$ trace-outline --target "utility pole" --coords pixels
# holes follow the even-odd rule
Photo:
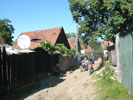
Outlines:
[[[76,54],[80,53],[78,51],[78,23],[76,23]]]

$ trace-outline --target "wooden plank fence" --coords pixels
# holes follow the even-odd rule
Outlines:
[[[8,63],[6,62],[6,52],[5,52],[5,47],[4,48],[0,48],[0,54],[1,56],[0,56],[0,93],[3,94],[7,91],[7,88],[8,86],[7,85],[9,84],[7,84],[7,79],[9,78],[5,75],[8,74],[8,68],[6,69],[6,63]],[[7,86],[7,87],[6,86]]]
[[[120,37],[120,55],[121,59],[120,59],[122,71],[122,83],[128,88],[129,92],[133,95],[133,32],[129,32],[125,34],[121,34]]]
[[[50,55],[46,52],[44,50],[38,49],[34,50],[37,51],[32,53],[27,53],[17,54],[7,55],[5,48],[6,47],[0,47],[0,95],[4,95],[16,89],[21,88],[34,82],[36,78],[37,78],[44,75],[49,72],[50,72],[52,68],[51,69]]]
[[[71,56],[66,56],[62,57],[64,56],[59,56],[59,62],[60,70],[63,74],[64,73],[71,67],[71,68],[79,65],[80,63],[80,61],[78,59],[78,55],[75,55]]]
[[[107,47],[108,53],[108,60],[112,61],[112,63],[115,67],[117,64],[117,59],[116,52],[115,45],[112,45]]]
[[[0,96],[8,93],[17,89],[24,87],[33,83],[37,78],[45,75],[48,73],[52,73],[53,68],[57,63],[61,64],[59,65],[62,72],[67,70],[68,68],[76,66],[80,63],[78,63],[79,61],[78,56],[74,57],[75,56],[69,57],[67,57],[67,59],[63,57],[59,56],[59,54],[49,55],[47,52],[40,48],[35,49],[35,52],[30,53],[12,54],[10,55],[6,53],[5,47],[1,47],[0,45]]]

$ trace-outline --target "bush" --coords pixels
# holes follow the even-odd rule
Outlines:
[[[54,48],[54,47],[51,42],[50,42],[46,40],[44,41],[40,44],[41,49],[42,48],[50,54],[53,52]]]
[[[76,50],[73,48],[69,50],[69,56],[71,56],[76,54]]]

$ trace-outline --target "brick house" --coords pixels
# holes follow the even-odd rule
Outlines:
[[[45,40],[47,40],[51,42],[54,46],[58,43],[63,43],[69,50],[70,48],[70,46],[66,37],[63,27],[55,27],[57,28],[53,28],[44,30],[40,30],[28,32],[24,32],[19,35],[18,37],[21,36],[21,35],[25,35],[29,36],[29,37],[31,41],[31,43],[29,47],[27,48],[30,49],[34,49],[40,47],[40,43],[44,41]],[[17,39],[19,38],[17,38],[13,44],[13,46],[19,47],[17,43]]]

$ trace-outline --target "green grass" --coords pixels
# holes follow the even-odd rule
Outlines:
[[[98,91],[100,95],[100,100],[129,100],[133,100],[133,98],[131,99],[131,98],[128,91],[124,86],[124,85],[120,83],[116,80],[112,80],[111,78],[114,74],[114,72],[111,68],[111,66],[110,68],[111,64],[110,62],[106,62],[105,64],[105,68],[102,72],[101,74],[95,75],[95,77],[97,80],[96,84],[99,89],[98,90]]]
[[[130,97],[130,96],[126,88],[123,88],[125,87],[121,84],[117,82],[119,81],[113,81],[112,83],[107,86],[103,86],[101,89],[101,91],[104,91],[102,92],[101,93],[101,100],[131,100]]]

